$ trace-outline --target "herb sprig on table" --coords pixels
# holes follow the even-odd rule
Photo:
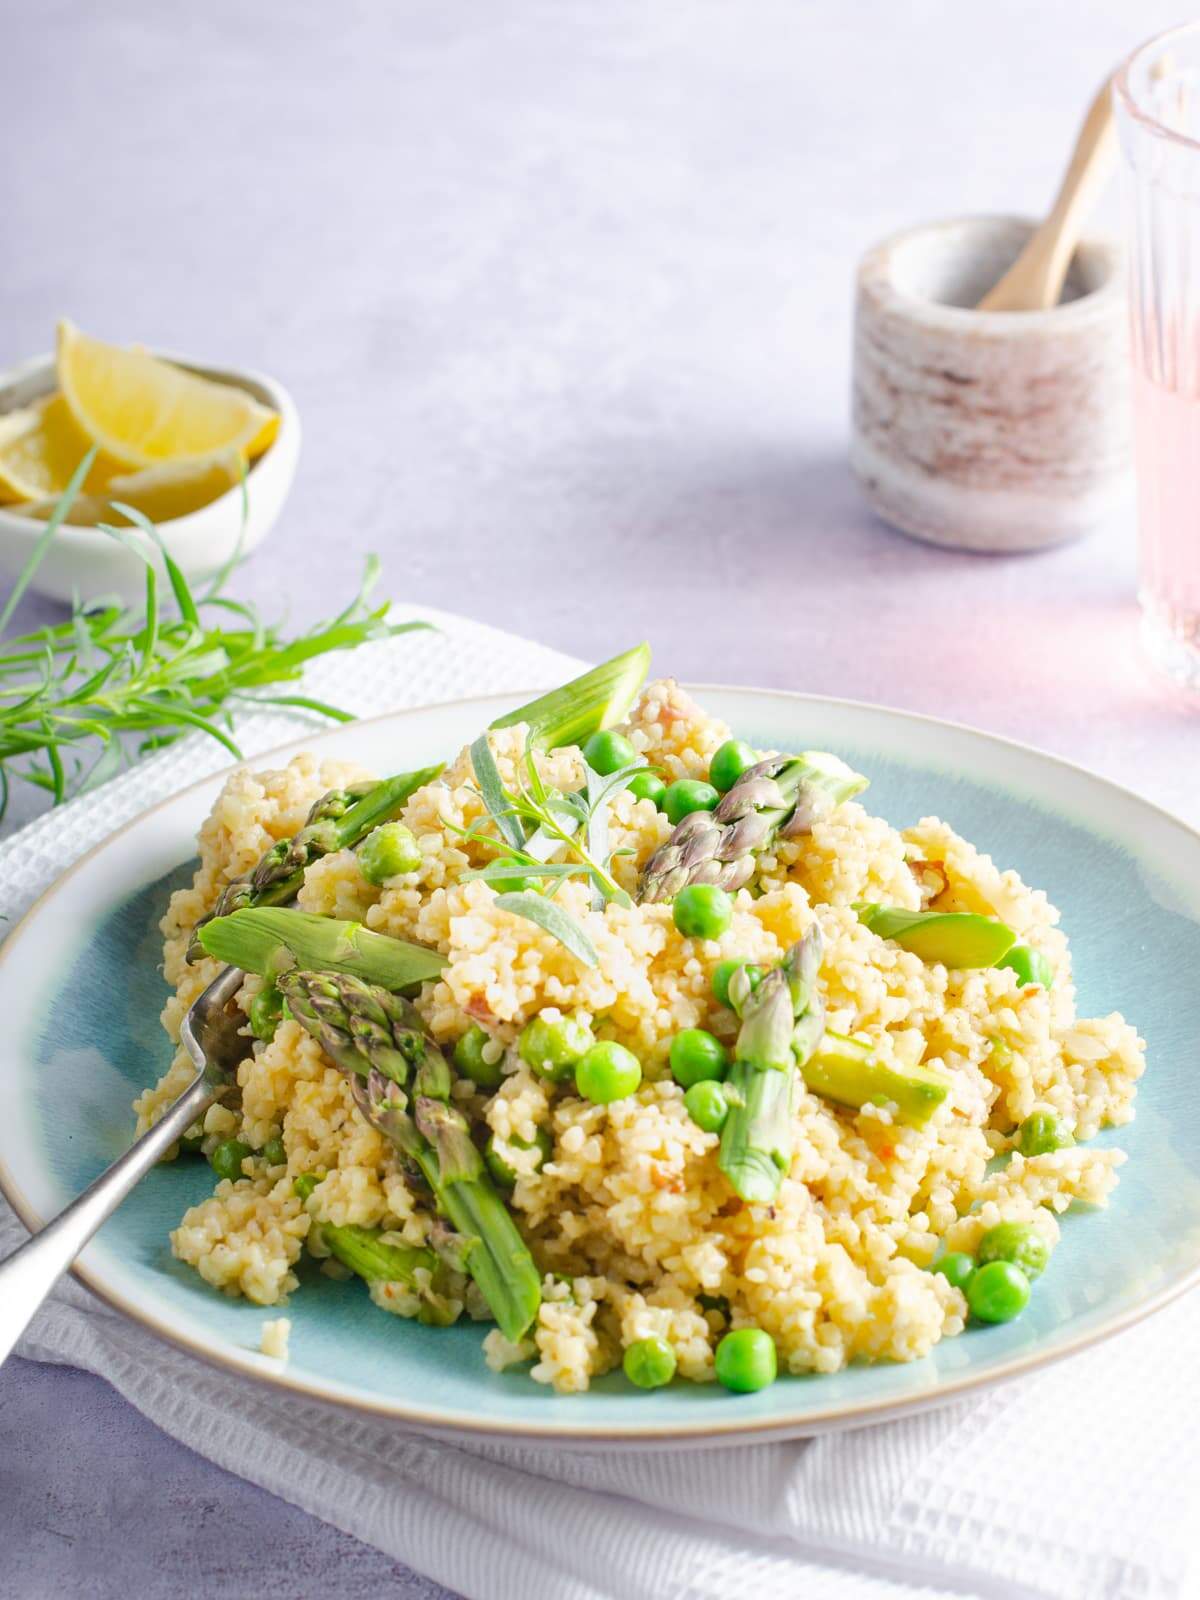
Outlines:
[[[372,603],[370,597],[379,575],[379,562],[370,556],[359,591],[338,615],[290,637],[279,623],[265,623],[255,607],[225,592],[238,553],[200,593],[194,592],[151,523],[132,507],[118,507],[135,528],[101,525],[101,531],[131,547],[146,563],[145,599],[140,607],[109,601],[77,601],[67,621],[5,640],[4,631],[92,464],[94,449],[80,464],[0,614],[0,818],[7,806],[12,779],[25,780],[50,793],[56,803],[106,780],[131,761],[198,729],[241,758],[233,730],[235,714],[266,705],[294,707],[338,721],[353,721],[352,713],[295,689],[309,660],[429,625],[388,622],[389,602]],[[149,552],[157,547],[171,595],[160,595],[160,577]]]

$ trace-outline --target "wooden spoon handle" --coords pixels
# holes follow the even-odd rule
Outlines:
[[[977,310],[1006,311],[1048,309],[1057,303],[1084,221],[1101,187],[1109,177],[1115,153],[1115,128],[1113,115],[1111,80],[1106,80],[1089,107],[1052,209],[1007,272],[978,304]]]

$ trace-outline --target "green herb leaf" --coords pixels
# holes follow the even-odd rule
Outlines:
[[[2,636],[18,604],[42,561],[49,546],[70,510],[97,455],[98,446],[93,445],[81,460],[53,511],[47,520],[46,526],[18,577],[0,616],[0,636]]]
[[[74,607],[70,620],[0,644],[0,817],[14,775],[45,789],[59,802],[83,784],[94,786],[116,769],[122,759],[121,736],[139,753],[161,748],[195,728],[240,756],[232,730],[232,709],[247,703],[289,704],[336,720],[349,720],[349,713],[305,694],[299,684],[306,663],[322,655],[429,626],[421,622],[390,623],[387,603],[369,607],[366,599],[378,575],[378,563],[372,558],[356,597],[333,619],[289,640],[278,626],[264,623],[252,606],[215,592],[225,573],[198,599],[152,523],[136,508],[114,503],[133,526],[101,525],[101,529],[146,562],[145,603],[139,608],[97,599]],[[0,633],[8,623],[81,486],[94,457],[94,450],[79,465],[0,613]],[[163,605],[157,569],[160,558],[175,605]]]
[[[114,501],[111,505],[142,531],[161,555],[183,621],[199,624],[199,615],[189,586],[182,572],[172,558],[157,528],[141,511],[122,502]],[[117,530],[105,527],[105,531],[112,533]]]
[[[588,854],[607,870],[611,857],[609,821],[611,800],[626,787],[636,774],[647,769],[645,763],[636,763],[604,777],[587,766],[587,816],[586,821]],[[627,907],[632,903],[627,893],[620,891],[615,895],[607,892],[604,883],[593,876],[593,909],[601,909],[608,899]]]
[[[494,903],[500,908],[536,924],[553,937],[586,966],[595,969],[598,965],[598,957],[595,949],[583,928],[567,913],[547,898],[530,890],[499,895]]]
[[[515,849],[521,849],[524,844],[524,831],[518,818],[514,813],[485,733],[471,745],[472,766],[485,804],[503,839]]]
[[[490,883],[511,881],[515,876],[552,880],[566,879],[586,875],[589,869],[581,862],[551,863],[540,863],[518,860],[513,857],[506,857],[489,863],[482,868],[470,870],[461,875],[463,879],[476,879]]]

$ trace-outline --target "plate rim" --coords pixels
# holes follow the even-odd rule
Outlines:
[[[1200,1284],[1200,1255],[1190,1267],[1139,1304],[1048,1352],[1031,1351],[1007,1358],[988,1371],[946,1379],[928,1393],[886,1402],[837,1403],[796,1418],[697,1418],[693,1424],[662,1426],[508,1421],[460,1411],[426,1412],[417,1404],[334,1391],[323,1381],[302,1377],[288,1367],[266,1368],[261,1353],[242,1347],[213,1348],[108,1286],[103,1275],[77,1260],[68,1271],[104,1304],[149,1330],[156,1337],[224,1373],[443,1438],[506,1438],[564,1448],[601,1445],[634,1449],[674,1448],[683,1445],[720,1446],[804,1437],[891,1421],[944,1405],[1048,1367],[1114,1337],[1150,1317]],[[214,770],[142,809],[78,857],[33,901],[0,945],[0,983],[6,958],[55,896],[81,871],[121,837],[167,807],[211,785],[222,783],[236,770],[303,750],[356,728],[467,706],[507,706],[546,691],[534,689],[461,696],[395,709],[288,740]],[[1133,790],[1078,763],[1025,742],[965,723],[875,702],[752,685],[686,682],[680,686],[697,696],[718,692],[750,697],[767,697],[887,716],[977,738],[1067,770],[1152,813],[1200,844],[1200,828]],[[20,1189],[0,1147],[0,1191],[31,1235],[46,1225]]]

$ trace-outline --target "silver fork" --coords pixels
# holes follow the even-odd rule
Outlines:
[[[207,1109],[232,1080],[232,1073],[245,1051],[245,1040],[237,1036],[244,1017],[231,1003],[245,975],[236,968],[225,968],[194,1002],[184,1018],[180,1037],[197,1068],[195,1077],[166,1113],[75,1200],[0,1264],[0,1363],[6,1358],[61,1275],[135,1185],[150,1171],[165,1153]]]

